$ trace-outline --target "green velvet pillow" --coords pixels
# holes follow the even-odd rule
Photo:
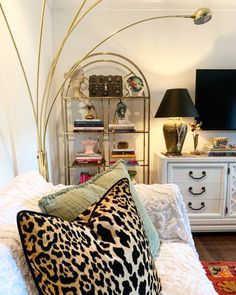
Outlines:
[[[143,223],[146,235],[147,236],[153,257],[156,257],[159,249],[160,243],[159,237],[157,232],[146,211],[146,210],[139,197],[130,178],[124,161],[120,160],[108,170],[102,173],[97,175],[83,184],[69,187],[58,192],[44,197],[39,202],[39,206],[42,212],[59,217],[65,220],[72,221],[74,220],[93,203],[97,201],[99,197],[103,196],[116,182],[123,178],[128,178],[130,186],[131,193]]]

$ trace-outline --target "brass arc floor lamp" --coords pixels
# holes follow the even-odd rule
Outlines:
[[[185,18],[192,19],[195,25],[204,24],[210,20],[212,16],[211,10],[208,8],[201,8],[191,15],[174,15],[158,16],[140,20],[123,27],[109,35],[87,51],[87,52],[78,62],[74,64],[68,72],[63,82],[59,87],[55,95],[51,100],[50,95],[52,83],[56,67],[62,51],[67,40],[73,31],[78,25],[102,0],[96,0],[85,9],[85,6],[89,0],[83,0],[78,9],[54,57],[50,67],[48,73],[41,99],[39,97],[39,88],[40,66],[44,21],[46,5],[46,0],[42,0],[41,18],[40,25],[40,29],[38,47],[37,79],[36,84],[36,93],[33,95],[25,69],[16,43],[7,18],[1,3],[0,4],[0,10],[4,19],[18,58],[24,78],[32,107],[32,111],[35,119],[37,144],[38,150],[37,154],[39,170],[40,174],[47,180],[49,179],[47,154],[46,149],[46,137],[49,119],[54,105],[63,87],[67,80],[85,58],[89,56],[93,52],[101,45],[114,36],[125,30],[142,23],[159,19],[172,18]]]

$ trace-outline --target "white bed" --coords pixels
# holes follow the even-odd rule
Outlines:
[[[146,185],[140,184],[135,186],[143,201],[150,216],[159,232],[162,242],[159,255],[155,262],[161,279],[163,290],[163,295],[217,295],[211,283],[207,278],[197,255],[191,235],[190,228],[182,198],[176,185]],[[64,185],[54,186],[47,182],[36,172],[28,172],[17,177],[7,186],[0,191],[0,295],[16,295],[37,294],[34,283],[28,268],[21,246],[16,225],[16,216],[17,212],[23,209],[29,209],[35,211],[40,211],[37,205],[40,198],[44,195],[56,190],[61,189]]]

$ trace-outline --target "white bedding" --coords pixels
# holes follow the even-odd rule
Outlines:
[[[160,253],[155,263],[159,275],[161,280],[163,291],[163,295],[215,295],[219,294],[214,290],[212,283],[208,279],[205,274],[205,272],[200,262],[196,257],[195,253],[191,247],[187,244],[179,242],[167,243],[166,242],[162,244]]]
[[[0,224],[16,224],[16,215],[20,210],[27,209],[34,211],[40,211],[38,206],[38,202],[44,194],[48,194],[52,192],[60,189],[66,186],[62,185],[54,186],[53,184],[46,182],[42,176],[38,172],[32,171],[18,176],[14,179],[4,188],[0,192]]]
[[[167,185],[137,185],[136,187],[139,192],[154,223],[158,230],[163,241],[159,255],[156,261],[156,265],[161,279],[163,290],[163,295],[217,295],[211,283],[207,278],[196,254],[185,209],[178,190],[175,186]],[[36,172],[29,172],[18,177],[11,182],[9,186],[0,191],[0,295],[37,295],[32,278],[21,247],[16,225],[15,217],[17,212],[23,209],[29,209],[35,211],[39,211],[37,204],[42,195],[59,189],[64,186],[54,186],[48,183]]]

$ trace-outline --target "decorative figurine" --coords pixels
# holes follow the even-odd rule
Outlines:
[[[84,98],[86,97],[81,90],[82,83],[83,85],[85,81],[84,70],[82,68],[78,68],[73,72],[71,73],[70,77],[71,81],[71,85],[73,92],[73,97],[76,98]],[[65,73],[65,77],[67,74],[68,73]]]
[[[125,122],[125,116],[127,109],[127,105],[122,102],[121,99],[120,100],[117,105],[116,108],[115,113],[115,117],[117,114],[118,120],[118,125],[119,123],[124,124]]]
[[[140,77],[134,76],[132,76],[128,78],[127,82],[127,86],[129,93],[130,96],[142,96],[143,94],[144,89],[144,85],[142,79]]]
[[[87,113],[84,117],[85,119],[90,120],[95,119],[96,115],[96,111],[95,107],[90,100],[88,104],[87,102],[85,107],[87,111]],[[94,112],[94,115],[91,113]]]

